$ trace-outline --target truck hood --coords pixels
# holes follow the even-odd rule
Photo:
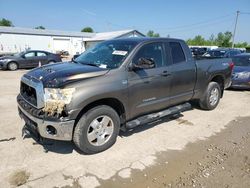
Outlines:
[[[93,66],[74,63],[69,62],[66,62],[62,63],[58,63],[46,65],[32,70],[25,74],[25,77],[29,77],[37,79],[43,82],[44,87],[57,88],[59,88],[65,86],[66,84],[81,80],[90,78],[104,75],[105,74],[109,71],[109,69],[105,69]]]

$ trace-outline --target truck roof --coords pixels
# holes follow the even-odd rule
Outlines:
[[[183,40],[174,38],[170,38],[158,37],[132,37],[128,38],[122,38],[112,39],[112,41],[134,41],[140,43],[140,42],[155,41],[179,41],[183,42]]]

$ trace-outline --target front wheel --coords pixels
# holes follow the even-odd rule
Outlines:
[[[221,89],[218,83],[216,82],[210,82],[208,85],[208,86],[203,97],[199,100],[199,104],[202,109],[207,110],[212,110],[216,108],[220,100],[221,96]]]
[[[97,153],[105,150],[111,147],[116,141],[119,132],[120,126],[120,119],[118,115],[115,110],[110,107],[105,105],[101,105],[93,108],[88,111],[84,114],[82,116],[78,122],[76,126],[74,131],[73,140],[75,144],[79,149],[85,153],[90,154]]]
[[[18,67],[17,63],[13,62],[10,62],[8,65],[8,69],[12,71],[19,69],[18,68]]]

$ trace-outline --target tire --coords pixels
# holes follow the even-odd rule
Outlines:
[[[47,63],[49,64],[54,64],[56,62],[52,60]]]
[[[211,82],[209,83],[204,95],[199,101],[199,105],[202,109],[207,110],[212,110],[216,108],[219,103],[221,96],[221,89],[218,83],[216,82]]]
[[[117,113],[114,109],[110,107],[105,105],[101,105],[93,108],[86,112],[82,116],[76,125],[73,136],[73,141],[77,147],[82,151],[87,154],[92,154],[96,153],[101,152],[111,147],[116,141],[120,128],[120,119]]]
[[[18,69],[18,67],[17,63],[13,62],[8,63],[8,66],[7,66],[9,70],[14,71]]]

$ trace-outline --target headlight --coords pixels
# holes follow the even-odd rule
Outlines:
[[[45,93],[45,102],[49,101],[51,102],[55,101],[56,102],[61,101],[65,103],[63,104],[69,104],[71,101],[73,94],[75,90],[75,88],[58,89],[50,88],[46,88],[44,89]]]
[[[239,72],[241,73],[237,73],[236,72],[235,77],[242,79],[246,79],[250,78],[250,72]]]
[[[6,62],[10,60],[11,59],[4,59],[0,60],[0,62]]]

